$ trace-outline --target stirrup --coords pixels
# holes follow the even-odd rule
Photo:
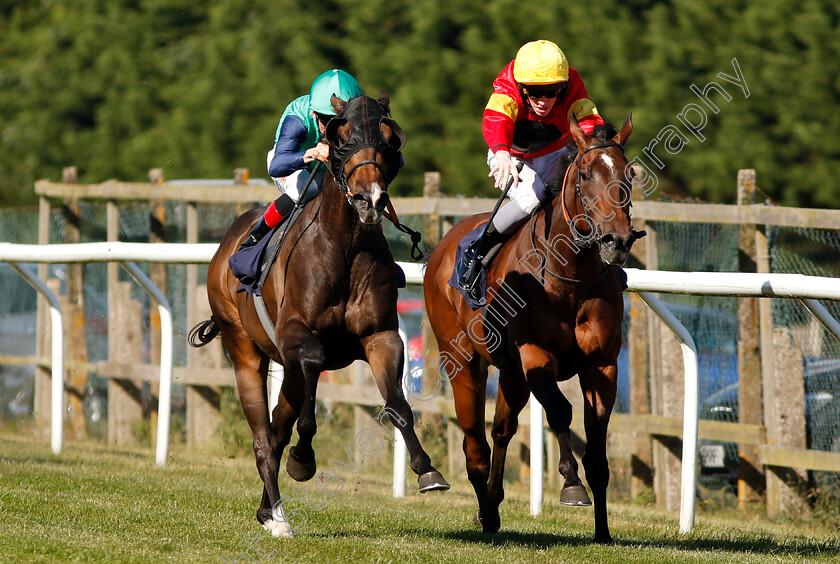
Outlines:
[[[254,234],[249,234],[248,238],[241,244],[237,250],[239,252],[247,248],[253,247],[255,245],[260,241]]]
[[[475,255],[475,248],[471,245],[464,253],[456,267],[457,273],[457,280],[458,284],[461,289],[469,291],[478,274],[481,264]]]

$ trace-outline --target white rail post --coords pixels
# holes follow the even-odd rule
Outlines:
[[[121,264],[132,277],[139,284],[157,301],[161,320],[161,343],[158,414],[158,423],[156,453],[156,463],[160,466],[165,465],[168,455],[171,412],[171,394],[173,363],[173,325],[170,305],[165,295],[161,292],[141,269],[134,262],[121,262]]]
[[[53,453],[58,454],[62,451],[63,445],[64,386],[64,353],[63,322],[59,302],[54,293],[35,275],[16,263],[10,263],[13,268],[32,286],[46,298],[49,304],[51,325],[51,445]]]
[[[683,444],[681,475],[680,533],[689,533],[694,526],[697,471],[698,417],[698,402],[699,390],[696,346],[691,336],[685,328],[658,298],[649,292],[636,291],[637,295],[651,308],[674,333],[680,341],[683,354],[685,377],[683,430],[682,436]]]

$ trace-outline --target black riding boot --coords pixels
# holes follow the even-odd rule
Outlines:
[[[259,222],[256,225],[251,231],[245,241],[240,246],[237,252],[249,247],[256,245],[267,233],[271,231],[271,227],[268,226],[264,218],[260,218]]]
[[[497,232],[495,227],[491,224],[484,236],[477,239],[470,244],[456,267],[458,274],[458,283],[461,288],[468,291],[476,299],[474,284],[483,266],[482,261],[493,247],[500,243],[504,242],[507,237],[501,233]]]
[[[238,251],[256,245],[266,234],[270,232],[273,228],[267,225],[264,216],[250,232],[249,236],[240,246]],[[294,208],[295,202],[290,196],[283,194],[272,203],[277,213],[280,217],[277,225],[280,225],[288,216]]]

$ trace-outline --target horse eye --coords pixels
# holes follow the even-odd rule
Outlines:
[[[580,175],[583,181],[589,181],[590,179],[589,169],[580,168]]]

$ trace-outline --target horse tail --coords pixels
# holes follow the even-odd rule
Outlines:
[[[422,256],[418,262],[424,265],[428,263],[437,245],[433,243],[427,243],[423,246],[425,247],[422,253]]]
[[[188,341],[190,345],[197,348],[206,345],[220,333],[220,329],[214,318],[212,317],[208,320],[201,322],[191,329],[188,336]]]

